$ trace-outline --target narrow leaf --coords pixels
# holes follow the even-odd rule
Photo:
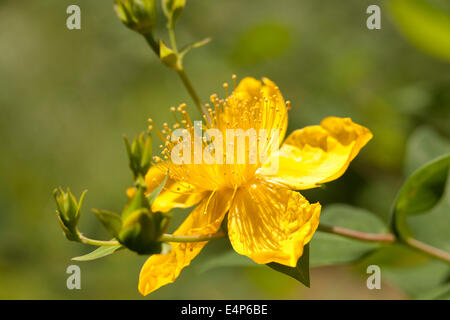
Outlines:
[[[180,52],[180,57],[182,57],[192,49],[201,47],[205,45],[211,41],[211,37],[210,39],[209,37],[202,40],[195,42],[184,47]]]
[[[164,179],[161,184],[150,193],[147,197],[147,198],[149,202],[151,206],[158,195],[159,195],[161,191],[164,187],[168,179],[168,175],[167,173]]]
[[[89,261],[98,259],[112,254],[116,251],[123,248],[121,244],[116,246],[105,246],[99,247],[95,250],[85,255],[72,258],[72,260],[77,261]]]

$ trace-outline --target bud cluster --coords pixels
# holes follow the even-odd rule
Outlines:
[[[151,137],[146,133],[142,133],[131,142],[125,137],[125,143],[129,159],[129,163],[135,182],[135,186],[131,196],[120,215],[114,212],[105,210],[94,210],[94,213],[110,235],[114,238],[113,242],[139,254],[154,254],[163,252],[163,244],[161,239],[170,222],[170,213],[151,212],[151,205],[164,186],[167,178],[151,193],[147,195],[144,177],[151,165],[152,148]],[[61,188],[54,191],[57,208],[57,215],[64,233],[69,240],[93,245],[111,245],[111,240],[109,243],[84,237],[77,228],[83,200],[86,192],[82,194],[78,202],[68,188],[66,192]]]
[[[155,36],[155,28],[157,24],[157,17],[158,13],[156,0],[115,0],[114,8],[119,19],[129,28],[143,35],[152,49],[164,65],[178,72],[183,72],[183,59],[186,53],[192,49],[200,47],[209,42],[209,38],[188,45],[178,51],[174,33],[175,25],[182,13],[186,4],[186,0],[161,0],[161,6],[167,22],[166,25],[169,32],[171,47]]]

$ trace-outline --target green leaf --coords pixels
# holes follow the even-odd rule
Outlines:
[[[110,211],[102,210],[98,210],[94,209],[93,211],[102,224],[113,237],[117,238],[118,234],[119,233],[122,226],[122,220],[120,216],[116,213]]]
[[[367,267],[374,264],[379,266],[382,271],[382,277],[389,283],[403,290],[409,297],[419,299],[426,298],[425,295],[431,296],[433,290],[441,286],[447,281],[450,274],[450,268],[448,264],[440,260],[432,259],[413,249],[398,243],[392,245],[386,246],[376,251],[358,264],[358,269],[365,274]]]
[[[180,56],[181,60],[184,56],[186,54],[191,50],[197,48],[201,47],[205,45],[211,41],[211,38],[208,37],[200,41],[198,41],[188,45],[181,49],[180,54]]]
[[[348,263],[360,260],[381,246],[379,243],[363,242],[343,237],[338,235],[317,231],[311,241],[311,252],[310,263],[311,267],[331,265]],[[325,207],[321,215],[320,222],[329,225],[347,228],[363,232],[374,233],[384,233],[388,232],[387,228],[383,222],[375,215],[366,210],[342,204],[335,204]]]
[[[123,248],[121,244],[116,246],[105,246],[99,247],[95,250],[85,255],[77,257],[72,258],[72,260],[79,261],[89,261],[98,259],[112,254],[116,251]]]
[[[450,183],[446,182],[446,189],[440,200],[428,210],[426,214],[418,215],[408,215],[405,222],[414,237],[432,245],[450,252],[450,238],[446,235],[450,234],[450,221],[448,218],[448,212],[450,212]],[[423,165],[441,155],[446,154],[450,151],[450,141],[440,136],[432,129],[424,126],[423,126],[415,130],[409,140],[406,151],[405,173],[409,174]],[[438,220],[440,223],[433,223]]]
[[[414,131],[409,139],[406,150],[405,163],[405,173],[407,177],[414,171],[428,162],[439,156],[450,152],[450,141],[437,134],[432,128],[425,126],[421,126]]]
[[[147,197],[148,200],[150,205],[151,206],[158,195],[159,195],[161,191],[164,187],[168,179],[168,175],[167,173],[164,179],[161,184],[150,193]]]
[[[210,258],[199,266],[198,272],[202,273],[211,270],[222,267],[253,267],[258,265],[246,256],[238,254],[234,250],[230,249],[225,252],[218,254]]]
[[[428,163],[413,173],[405,183],[398,194],[393,208],[392,217],[392,222],[396,232],[403,238],[412,236],[413,234],[406,220],[409,216],[414,215],[422,214],[432,209],[437,204],[444,194],[450,163],[450,154],[438,158]],[[437,222],[433,220],[428,223],[433,225]]]
[[[417,299],[422,300],[450,300],[450,282],[448,282],[436,288],[432,288],[432,289],[418,296]]]
[[[303,249],[303,255],[298,259],[296,267],[291,267],[276,263],[273,262],[266,265],[277,271],[285,274],[297,280],[306,286],[310,287],[309,261],[309,243]]]
[[[450,252],[450,237],[448,236],[450,233],[450,221],[449,217],[450,207],[450,172],[447,179],[445,190],[442,197],[433,208],[427,211],[426,214],[412,215],[408,216],[406,221],[410,230],[414,237],[428,244],[449,252]]]
[[[432,5],[424,0],[393,0],[389,2],[389,7],[393,15],[394,21],[405,36],[418,48],[431,55],[445,60],[450,61],[450,15],[437,7]]]

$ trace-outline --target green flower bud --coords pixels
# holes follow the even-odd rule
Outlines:
[[[162,250],[162,244],[159,240],[166,228],[168,223],[168,217],[162,213],[154,213],[145,208],[141,208],[131,213],[123,222],[122,228],[118,237],[119,242],[129,249],[138,253],[139,254],[151,254],[160,253]]]
[[[127,137],[124,136],[124,139],[129,159],[129,165],[135,179],[139,177],[144,177],[151,165],[152,147],[152,143],[150,134],[142,133],[132,141],[131,145]]]
[[[185,6],[186,2],[186,0],[162,0],[162,4],[163,10],[165,14],[168,19],[169,25],[171,27],[173,27],[180,16]]]
[[[152,212],[150,206],[163,187],[167,180],[167,176],[159,187],[154,190],[150,195],[146,196],[145,193],[146,188],[145,185],[137,185],[135,194],[129,201],[123,211],[121,219],[122,223],[117,238],[120,243],[129,249],[140,254],[149,254],[160,253],[163,249],[162,244],[159,240],[167,228],[170,221],[170,215],[158,212],[156,213]]]
[[[81,196],[79,202],[77,200],[70,191],[68,187],[66,192],[61,188],[55,189],[53,193],[55,198],[57,209],[56,211],[58,219],[65,234],[68,239],[74,241],[79,241],[79,233],[77,229],[77,226],[80,216],[81,209],[84,197],[87,191],[84,191]]]
[[[178,57],[178,56],[173,50],[166,46],[162,40],[161,39],[159,48],[160,50],[160,58],[163,63],[164,64],[170,68],[174,70],[178,71],[182,70],[182,66],[181,62]]]
[[[117,15],[122,22],[129,28],[144,35],[147,35],[152,33],[156,25],[157,19],[157,15],[156,0],[115,0],[114,7]]]
[[[144,209],[146,209],[150,211],[150,204],[145,194],[145,185],[139,185],[136,187],[136,191],[135,193],[128,202],[124,209],[122,213],[122,221],[124,220],[130,215],[137,210]]]

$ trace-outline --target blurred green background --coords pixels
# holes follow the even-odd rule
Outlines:
[[[0,265],[0,298],[5,299],[137,299],[142,298],[137,291],[138,274],[146,258],[126,251],[94,262],[75,263],[81,267],[82,290],[66,289],[66,268],[73,263],[69,258],[89,252],[90,248],[65,240],[56,218],[52,190],[58,186],[69,186],[76,196],[88,188],[80,228],[86,235],[104,239],[108,237],[90,210],[94,207],[120,211],[126,199],[125,189],[133,184],[121,135],[133,136],[146,128],[148,116],[160,124],[170,120],[169,107],[186,101],[194,113],[195,108],[175,73],[161,65],[142,38],[124,27],[114,14],[111,0],[64,0],[26,1],[0,0]],[[187,6],[177,26],[178,42],[182,45],[211,35],[213,41],[205,47],[193,50],[185,59],[186,70],[204,101],[214,92],[223,96],[222,82],[231,82],[231,75],[268,77],[277,83],[285,97],[293,102],[288,131],[318,122],[326,116],[347,116],[373,130],[374,138],[353,163],[345,175],[325,188],[303,193],[311,201],[320,201],[325,208],[330,204],[343,203],[365,208],[387,221],[392,202],[405,177],[405,161],[409,140],[417,128],[449,150],[450,125],[450,2],[443,0],[400,1],[356,0],[339,1],[285,0],[281,1],[187,0]],[[348,265],[312,268],[311,289],[266,267],[202,268],[203,263],[227,245],[218,241],[208,245],[191,266],[184,270],[176,283],[162,288],[145,299],[188,298],[312,299],[316,298],[355,299],[402,299],[415,297],[437,288],[449,280],[450,270],[448,266],[407,250],[395,248],[380,250],[363,262]],[[390,266],[382,269],[382,290],[367,290],[365,269],[372,259]],[[78,3],[82,12],[82,31],[66,29],[66,7]],[[381,5],[382,30],[368,30],[366,8],[371,4]],[[161,14],[157,34],[167,40]],[[177,222],[188,212],[178,211]],[[421,158],[421,150],[416,150],[416,157]]]

